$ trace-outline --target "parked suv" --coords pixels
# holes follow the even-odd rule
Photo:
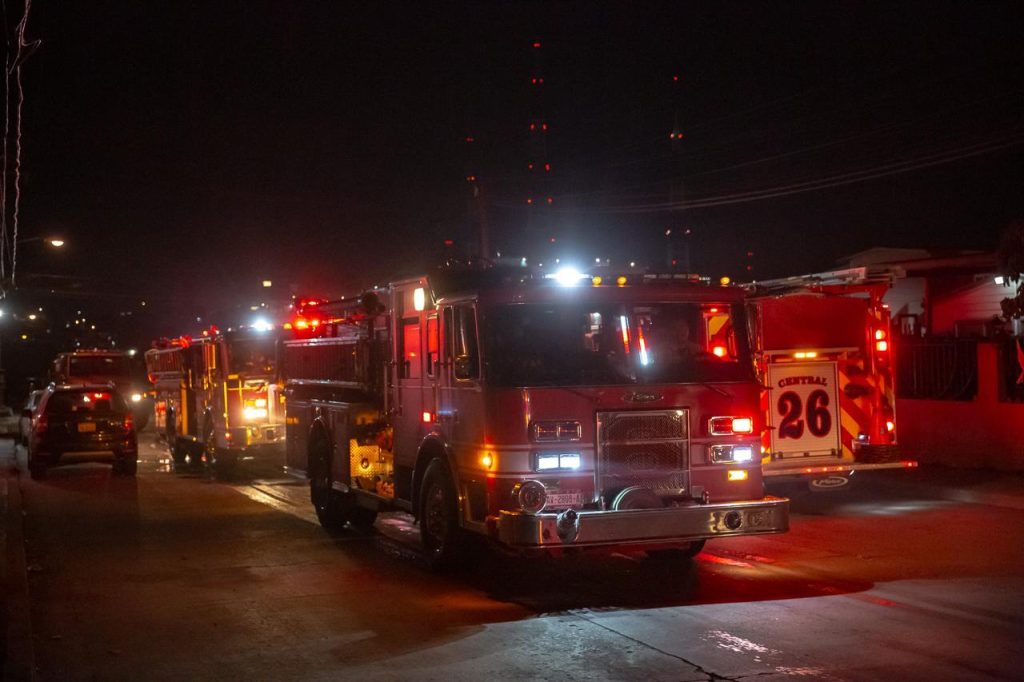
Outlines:
[[[28,440],[28,468],[33,479],[42,478],[48,468],[56,465],[91,461],[112,462],[114,473],[134,476],[137,468],[137,438],[131,409],[113,384],[56,385],[52,383],[45,391],[36,410]],[[23,416],[32,416],[27,409]]]

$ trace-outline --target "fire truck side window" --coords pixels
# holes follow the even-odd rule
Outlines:
[[[437,372],[437,366],[439,359],[439,351],[438,320],[436,316],[430,316],[427,320],[427,328],[426,351],[425,359],[426,361],[426,374],[429,376],[435,376]]]
[[[454,317],[452,343],[454,362],[454,375],[457,380],[474,380],[479,378],[479,362],[476,330],[475,311],[471,305],[461,305],[453,307]]]
[[[401,377],[407,379],[417,379],[421,377],[421,343],[419,317],[402,319],[402,354]]]

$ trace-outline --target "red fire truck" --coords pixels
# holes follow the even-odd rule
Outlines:
[[[894,380],[895,376],[889,312],[882,299],[890,284],[885,276],[874,276],[864,267],[756,283],[751,287],[749,303],[755,362],[764,387],[762,403],[767,425],[762,437],[763,476],[807,479],[813,491],[846,486],[852,473],[859,470],[915,467],[916,461],[903,459],[897,445]]]
[[[166,441],[176,466],[205,464],[213,474],[226,474],[241,460],[261,456],[266,459],[280,459],[280,450],[285,436],[283,395],[276,382],[276,335],[267,331],[245,330],[222,333],[213,327],[198,338],[184,337],[159,342],[145,354],[148,374],[156,390],[155,418],[157,430]]]
[[[83,349],[59,353],[52,363],[50,375],[52,380],[57,383],[84,384],[97,383],[113,383],[132,410],[136,431],[142,431],[148,424],[152,410],[152,401],[148,398],[149,386],[145,385],[140,372],[136,372],[132,352],[107,349]]]
[[[539,278],[522,269],[494,269],[406,279],[354,298],[303,308],[290,326],[298,338],[281,343],[281,366],[287,401],[287,467],[310,480],[312,502],[324,527],[371,524],[379,510],[400,509],[417,516],[428,561],[437,568],[455,563],[468,533],[486,536],[507,548],[528,552],[610,547],[692,556],[712,537],[785,532],[788,528],[788,500],[764,496],[759,459],[759,386],[753,373],[741,291],[671,276],[584,277],[563,271],[557,278]]]

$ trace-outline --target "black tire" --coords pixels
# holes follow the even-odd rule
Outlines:
[[[667,561],[687,562],[693,560],[703,549],[707,540],[692,542],[687,548],[677,548],[647,551],[648,559]]]
[[[202,451],[204,463],[204,470],[207,476],[212,479],[218,479],[229,478],[234,471],[237,464],[237,457],[234,453],[226,452],[217,448],[213,422],[208,419],[204,431],[204,439],[202,445]]]
[[[30,476],[34,480],[43,480],[46,476],[47,468],[46,463],[41,461],[34,457],[30,448],[27,454],[27,464]]]
[[[379,511],[360,506],[354,506],[349,521],[350,526],[357,530],[365,533],[370,531],[373,527]]]
[[[424,474],[419,500],[419,520],[422,545],[428,566],[433,570],[443,571],[455,568],[463,557],[466,544],[462,529],[459,523],[457,494],[447,467],[440,459],[434,459],[429,464]]]
[[[186,460],[189,451],[186,446],[175,439],[169,442],[168,448],[174,465],[175,471],[183,471],[187,468],[188,464]]]
[[[115,475],[133,477],[137,475],[137,458],[129,456],[127,457],[119,457],[114,461],[112,473]]]
[[[333,489],[331,470],[331,450],[329,442],[323,437],[316,437],[311,444],[309,453],[310,497],[318,519],[322,527],[333,533],[341,532],[349,521],[353,520],[358,510],[351,495]]]

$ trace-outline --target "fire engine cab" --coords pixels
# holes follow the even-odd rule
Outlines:
[[[147,371],[156,391],[155,420],[157,429],[167,443],[175,466],[205,464],[212,474],[227,474],[240,460],[261,457],[280,460],[280,450],[285,438],[283,396],[276,381],[276,335],[269,332],[246,329],[222,333],[213,327],[198,338],[185,337],[157,342],[145,355]]]
[[[287,466],[291,472],[309,479],[314,510],[325,527],[372,524],[379,510],[403,510],[417,517],[428,562],[439,568],[457,562],[466,534],[480,534],[512,550],[556,552],[571,548],[630,548],[692,557],[709,538],[787,531],[788,500],[764,496],[759,457],[759,386],[753,373],[742,292],[691,278],[647,276],[591,277],[568,271],[546,279],[523,268],[451,272],[403,280],[350,299],[301,308],[290,327],[297,338],[281,343],[282,373],[287,399]]]
[[[897,446],[893,352],[889,312],[882,299],[890,284],[886,276],[872,274],[865,267],[755,283],[749,289],[748,309],[753,333],[754,360],[763,385],[762,406],[767,426],[762,436],[763,475],[767,478],[798,477],[807,479],[813,490],[841,488],[849,482],[851,474],[859,470],[916,467],[916,461],[903,459]]]

